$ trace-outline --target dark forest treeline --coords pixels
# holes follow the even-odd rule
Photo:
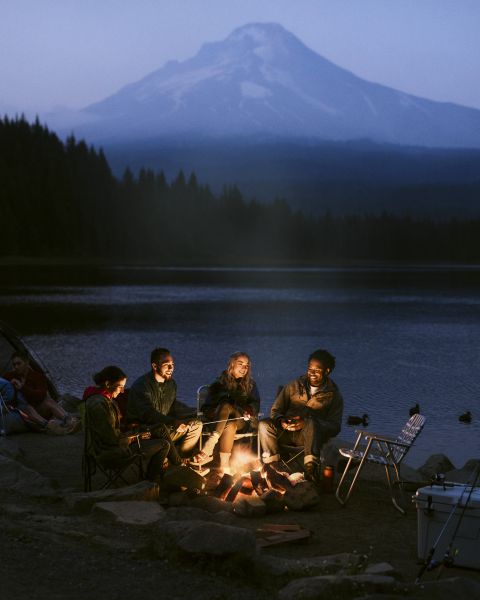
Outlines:
[[[207,185],[201,185],[193,173],[187,177],[181,171],[171,183],[162,174],[142,169],[136,177],[128,169],[120,181],[113,176],[103,153],[71,137],[65,143],[37,121],[31,125],[24,118],[12,120],[5,118],[0,124],[0,216],[3,232],[0,256],[68,257],[89,259],[98,258],[169,264],[181,263],[203,264],[226,263],[238,264],[260,260],[320,262],[343,259],[386,260],[434,260],[475,261],[480,259],[480,220],[440,222],[397,217],[386,214],[338,217],[327,214],[320,217],[311,217],[292,210],[285,201],[278,199],[269,204],[245,200],[236,186],[226,187],[220,195],[213,194]]]

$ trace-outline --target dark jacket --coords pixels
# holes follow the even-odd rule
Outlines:
[[[325,383],[312,396],[306,376],[303,376],[285,385],[277,396],[271,410],[271,418],[276,421],[288,415],[299,415],[305,418],[309,417],[314,419],[330,438],[337,435],[341,429],[343,410],[343,399],[339,389],[332,379],[327,377]]]
[[[167,424],[172,424],[177,417],[175,412],[177,385],[173,379],[160,383],[156,381],[152,371],[136,379],[129,391],[127,410],[127,419],[131,421],[138,421],[143,424],[152,425],[160,423]]]
[[[260,404],[260,396],[255,382],[253,381],[253,386],[249,394],[246,393],[239,387],[230,391],[218,378],[210,385],[203,409],[207,415],[211,415],[219,405],[226,403],[230,404],[238,410],[242,414],[247,410],[255,416],[258,415]]]
[[[120,458],[128,456],[131,452],[128,445],[129,441],[128,436],[120,431],[120,414],[118,409],[114,400],[110,400],[98,392],[86,398],[86,428],[93,447],[94,453],[100,460],[105,459]]]

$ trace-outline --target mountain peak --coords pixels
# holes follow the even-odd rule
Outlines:
[[[226,39],[227,42],[231,41],[234,42],[247,40],[257,45],[269,44],[273,41],[292,38],[296,39],[294,35],[287,31],[284,27],[279,24],[270,22],[268,23],[249,23],[235,29]]]
[[[108,132],[104,137],[136,138],[181,135],[232,136],[269,135],[286,137],[340,140],[370,139],[376,141],[398,144],[441,146],[478,146],[480,142],[480,111],[451,105],[445,106],[363,80],[319,55],[279,24],[253,22],[239,27],[223,40],[204,44],[195,56],[182,62],[171,61],[164,66],[102,101],[86,108],[85,112],[103,121],[103,127],[90,130],[98,138],[101,129]]]

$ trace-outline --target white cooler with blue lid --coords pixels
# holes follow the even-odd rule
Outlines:
[[[428,556],[432,548],[436,543],[436,548],[432,560],[438,562],[442,561],[461,518],[460,524],[451,548],[450,555],[453,559],[454,565],[479,569],[480,565],[480,487],[475,487],[469,498],[471,487],[460,484],[446,483],[423,487],[417,490],[415,500],[417,508],[418,524],[418,557],[424,561]],[[437,544],[438,538],[445,526],[445,528]]]

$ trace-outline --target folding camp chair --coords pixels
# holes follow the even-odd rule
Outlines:
[[[103,481],[100,489],[105,489],[113,487],[120,482],[128,486],[129,481],[126,477],[127,471],[132,468],[138,480],[142,480],[144,476],[143,470],[142,455],[140,451],[140,444],[137,438],[138,448],[129,455],[122,457],[116,457],[109,459],[100,459],[96,450],[97,447],[94,430],[89,426],[88,419],[88,411],[86,411],[84,433],[84,450],[82,458],[82,469],[84,484],[84,492],[92,491],[92,481],[95,474],[100,473],[103,477]]]
[[[252,431],[244,433],[240,432],[235,434],[234,441],[249,440],[252,451],[254,447],[258,458],[260,458],[260,448],[258,436],[258,431]],[[197,390],[197,418],[203,422],[205,422],[203,408],[207,399],[210,385],[202,385]],[[212,429],[207,423],[207,428],[204,428],[200,440],[200,451],[203,443],[203,437],[209,435]]]
[[[404,515],[406,511],[399,504],[395,495],[395,487],[402,491],[402,483],[399,470],[401,463],[425,425],[426,417],[416,413],[408,421],[397,438],[393,439],[362,430],[357,430],[358,435],[353,449],[339,449],[340,455],[349,458],[337,487],[336,498],[342,505],[346,504],[350,497],[361,470],[366,462],[384,466],[393,504]],[[354,474],[346,494],[342,495],[343,491],[342,486],[347,485],[347,475],[352,465]],[[392,480],[391,471],[394,475]]]

